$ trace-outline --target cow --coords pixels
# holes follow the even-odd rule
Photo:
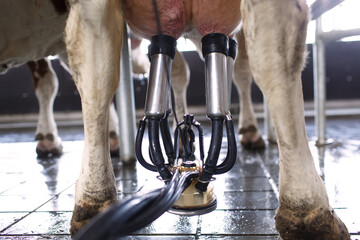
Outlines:
[[[37,142],[36,151],[39,157],[44,157],[61,154],[63,149],[52,110],[53,103],[58,89],[58,80],[54,71],[48,61],[43,58],[49,55],[58,55],[63,67],[69,71],[63,36],[66,21],[68,14],[68,9],[65,1],[48,0],[31,2],[24,0],[19,1],[4,1],[1,13],[0,30],[0,72],[4,73],[10,68],[27,63],[30,69],[34,84],[35,94],[39,103],[39,117],[35,137]],[[264,142],[261,137],[251,103],[250,90],[251,73],[247,70],[249,65],[244,63],[244,53],[237,56],[234,82],[237,87],[241,100],[239,123],[240,142],[247,148],[264,148]],[[186,91],[189,80],[189,69],[182,55],[178,51],[173,65],[172,76],[176,106],[176,112],[181,116],[187,112]],[[133,69],[135,73],[143,73],[149,70],[149,62],[141,51],[139,46],[141,39],[132,35],[131,40]],[[117,119],[113,105],[110,110],[110,127],[109,132],[110,140],[110,148],[112,155],[116,155],[119,150]],[[11,16],[23,16],[10,24]],[[239,44],[239,52],[243,52],[244,44]],[[23,14],[26,8],[33,14]],[[29,26],[26,30],[23,26]],[[194,43],[199,46],[199,42]]]
[[[35,91],[35,94],[39,104],[39,114],[35,136],[35,140],[37,141],[36,151],[39,158],[45,158],[51,156],[61,155],[63,148],[61,139],[58,134],[57,126],[55,120],[53,112],[53,105],[58,88],[59,83],[55,72],[49,60],[45,58],[35,61],[31,61],[27,63],[32,77]],[[114,104],[111,104],[110,108],[109,123],[109,140],[111,156],[115,157],[119,155],[119,143],[118,136],[119,132],[118,119]],[[149,68],[149,62],[146,55],[141,50],[139,46],[134,44],[132,48],[132,65],[135,74],[143,74],[147,72]],[[63,67],[70,72],[66,63],[61,61]]]
[[[192,38],[197,39],[212,33],[220,33],[231,37],[238,31],[241,21],[250,68],[255,81],[263,93],[269,108],[276,131],[280,157],[279,207],[275,216],[277,229],[282,239],[350,239],[347,229],[330,206],[324,183],[317,173],[309,147],[305,131],[303,99],[301,84],[301,74],[305,61],[305,40],[309,14],[308,7],[305,0],[163,0],[156,1],[140,0],[100,0],[96,1],[82,0],[69,0],[70,11],[65,30],[65,42],[72,75],[81,95],[85,135],[85,142],[81,172],[76,185],[75,206],[71,223],[71,230],[73,234],[99,212],[117,201],[115,182],[110,159],[108,141],[108,127],[109,105],[118,84],[120,72],[120,54],[125,19],[135,33],[148,39],[160,32],[176,39],[185,34]]]
[[[58,136],[57,129],[52,110],[52,106],[54,101],[58,85],[57,79],[47,61],[42,58],[52,55],[58,55],[62,61],[67,62],[65,46],[63,39],[63,33],[68,13],[65,3],[59,4],[59,1],[28,1],[24,0],[16,1],[7,1],[2,1],[2,6],[0,10],[0,73],[5,73],[8,69],[28,63],[32,74],[35,88],[35,93],[39,101],[39,107],[40,111],[35,138],[38,142],[36,150],[40,157],[50,154],[60,154],[62,151],[62,145],[60,137]],[[57,2],[56,9],[53,3]]]
[[[319,225],[328,223],[327,231],[320,231],[318,239],[348,239],[346,229],[328,204],[326,192],[322,182],[316,173],[304,131],[302,99],[301,87],[299,86],[300,72],[304,64],[304,38],[307,21],[307,7],[304,1],[284,0],[273,3],[269,0],[265,1],[246,0],[230,2],[226,1],[214,1],[213,5],[216,10],[206,9],[217,14],[202,14],[197,4],[190,1],[167,0],[160,4],[160,14],[162,23],[168,21],[181,24],[165,25],[175,29],[165,29],[167,33],[177,38],[181,33],[198,42],[200,37],[206,33],[218,31],[233,36],[241,18],[243,22],[243,37],[239,45],[248,48],[243,57],[247,60],[256,81],[264,93],[274,120],[278,138],[281,159],[280,168],[280,205],[276,217],[278,230],[284,239],[301,239],[296,234],[312,234]],[[109,128],[107,122],[111,97],[117,84],[119,73],[119,52],[121,47],[123,18],[117,1],[68,1],[71,7],[69,20],[66,25],[66,45],[73,75],[79,89],[84,109],[85,137],[85,146],[82,171],[77,184],[76,203],[72,223],[73,233],[101,210],[116,200],[116,194],[111,166],[109,162],[109,146],[107,136]],[[68,63],[62,33],[68,13],[65,2],[60,0],[44,1],[10,1],[2,1],[0,44],[0,68],[2,72],[11,67],[52,55],[58,54],[63,61]],[[133,2],[135,6],[129,6],[130,2],[122,1],[126,19],[140,35],[147,38],[156,33],[154,18],[154,10],[140,0]],[[147,8],[138,20],[132,18],[139,5]],[[179,12],[170,11],[167,15],[167,4],[174,5]],[[227,9],[233,6],[231,14],[215,11],[219,9]],[[139,24],[147,18],[149,25],[143,26]],[[22,16],[14,21],[8,22],[13,16]],[[218,16],[209,21],[208,16]],[[11,36],[15,29],[22,29]],[[221,16],[228,16],[225,20],[221,21]],[[28,14],[18,14],[24,10]],[[234,13],[237,8],[241,13]],[[289,10],[285,15],[283,9]]]

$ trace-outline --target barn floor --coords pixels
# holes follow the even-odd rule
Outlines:
[[[69,239],[69,225],[74,203],[74,184],[79,172],[83,143],[82,127],[61,127],[59,131],[64,142],[64,154],[60,157],[45,160],[37,159],[33,139],[34,128],[29,128],[0,130],[0,239]],[[277,234],[274,224],[274,215],[278,204],[276,196],[278,191],[278,152],[276,146],[267,145],[266,151],[253,152],[240,149],[236,164],[230,172],[216,177],[214,184],[219,207],[213,212],[200,216],[186,217],[166,213],[150,225],[123,239],[172,239],[176,240],[191,239],[231,239],[270,240],[277,239]],[[325,181],[331,204],[347,226],[352,235],[352,239],[360,239],[360,193],[359,189],[360,153],[360,118],[329,118],[327,125],[328,137],[332,139],[330,144],[323,148],[316,148],[313,141],[308,142]],[[112,159],[120,198],[137,192],[162,186],[156,175],[139,166],[126,168],[116,159]],[[307,120],[307,133],[311,140],[314,135],[314,124],[312,120]],[[209,135],[205,135],[206,143],[209,143]]]

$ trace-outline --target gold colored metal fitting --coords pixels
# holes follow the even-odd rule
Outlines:
[[[197,160],[192,161],[193,164],[195,164],[195,166],[187,167],[188,166],[183,166],[183,160],[184,159],[180,158],[177,160],[177,164],[175,166],[171,166],[169,169],[169,171],[173,173],[176,169],[178,169],[180,173],[185,172],[199,171],[200,175],[203,169],[203,165],[202,161],[197,159]]]
[[[216,209],[217,203],[212,184],[210,183],[207,188],[207,192],[202,192],[198,190],[195,186],[199,179],[197,178],[192,180],[192,182],[179,197],[169,212],[176,214],[189,216],[198,215],[204,214],[212,211]],[[197,160],[183,163],[183,159],[179,158],[176,165],[170,168],[170,171],[174,172],[177,168],[180,173],[185,172],[197,171],[201,174],[203,168],[203,164],[201,160]]]
[[[183,192],[173,206],[179,208],[200,208],[208,206],[214,199],[214,195],[213,186],[214,185],[210,184],[209,185],[206,192],[200,192],[200,191],[196,189],[195,184],[198,182],[195,180],[196,181],[192,181],[191,185]]]

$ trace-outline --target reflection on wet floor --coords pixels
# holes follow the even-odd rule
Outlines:
[[[35,143],[31,142],[33,131],[18,131],[14,135],[8,130],[2,130],[0,140],[0,239],[70,239],[69,227],[74,201],[74,183],[79,173],[83,143],[81,128],[59,129],[64,140],[64,153],[61,157],[44,160],[36,159]],[[276,240],[278,235],[274,226],[274,217],[277,206],[278,182],[278,151],[276,146],[267,145],[266,151],[258,152],[251,152],[239,149],[237,162],[230,172],[216,177],[214,184],[218,205],[215,211],[205,215],[188,217],[166,213],[148,226],[123,239],[172,239],[176,240],[191,239]],[[314,142],[309,143],[319,171],[325,181],[331,204],[347,226],[352,235],[352,239],[360,239],[360,194],[358,190],[359,180],[358,174],[360,167],[360,136],[359,119],[333,119],[328,122],[328,134],[334,141],[324,148],[316,148]],[[135,167],[125,167],[117,158],[113,160],[119,199],[140,191],[162,187],[163,183],[156,178],[156,173],[150,172],[139,165]],[[308,136],[313,136],[313,126],[311,121],[307,126]],[[205,136],[205,145],[209,145],[209,136]],[[16,135],[19,142],[8,140]],[[227,146],[223,146],[224,153]]]

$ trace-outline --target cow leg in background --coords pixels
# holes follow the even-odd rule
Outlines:
[[[179,121],[183,121],[183,114],[188,113],[186,95],[187,89],[190,79],[190,72],[189,67],[187,63],[182,54],[177,49],[176,52],[172,67],[171,76],[171,80],[174,94],[175,104],[175,110]]]
[[[119,121],[117,113],[115,107],[114,103],[112,102],[110,106],[109,119],[109,139],[110,151],[111,157],[119,157],[120,152],[119,133]]]
[[[240,142],[244,148],[249,149],[263,149],[265,145],[260,132],[253,108],[251,94],[252,74],[250,69],[248,56],[245,47],[245,41],[243,31],[240,31],[236,36],[238,43],[238,51],[234,66],[234,76],[233,81],[236,87],[239,94],[240,102],[240,108],[238,130]]]
[[[304,64],[306,47],[305,43],[308,19],[308,8],[305,0],[265,0],[261,1],[253,0],[243,0],[241,5],[244,30],[250,65],[255,81],[263,92],[273,120],[277,136],[280,156],[279,205],[276,215],[276,226],[283,240],[290,239],[336,240],[351,239],[345,226],[340,220],[330,206],[324,183],[317,173],[309,147],[305,130],[304,107],[301,80],[301,74]]]
[[[86,1],[70,1],[70,11],[65,31],[66,35],[65,39],[71,71],[81,97],[84,126],[85,142],[80,175],[76,184],[75,205],[71,222],[71,235],[75,233],[94,216],[111,204],[117,201],[117,195],[113,170],[111,163],[109,149],[109,107],[117,87],[120,75],[120,56],[123,34],[123,21],[118,0]]]
[[[52,68],[50,63],[43,59],[40,60],[35,62],[28,62],[28,65],[31,71],[33,79],[35,90],[35,94],[38,100],[39,106],[39,115],[36,132],[36,137],[37,145],[36,150],[38,157],[47,157],[53,155],[61,155],[63,148],[61,140],[58,134],[57,126],[54,119],[53,108],[54,100],[58,90],[58,80],[54,71]]]
[[[131,58],[132,70],[134,74],[142,74],[149,73],[150,67],[150,62],[148,56],[142,51],[141,46],[142,38],[135,37],[133,34],[130,38],[131,38]]]
[[[186,95],[188,86],[190,79],[190,70],[188,64],[185,59],[182,53],[176,50],[175,58],[172,64],[171,75],[171,82],[174,95],[175,107],[175,111],[179,122],[182,122],[184,114],[188,113]],[[183,146],[181,140],[179,143],[179,150],[181,154],[183,150]],[[177,128],[176,127],[176,122],[174,118],[173,125],[173,129]]]

